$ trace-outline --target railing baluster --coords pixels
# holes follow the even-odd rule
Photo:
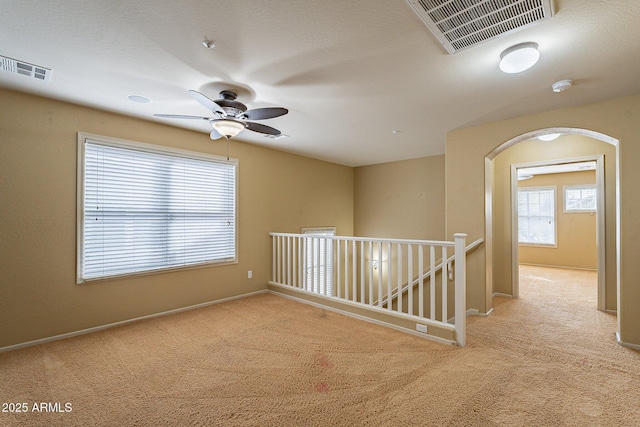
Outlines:
[[[324,269],[324,295],[332,295],[332,289],[330,289],[331,280],[329,276],[333,273],[330,269],[330,265],[329,258],[331,253],[329,245],[330,239],[323,239],[324,245],[324,262],[325,260]]]
[[[407,269],[408,273],[407,275],[408,279],[408,283],[413,283],[413,256],[412,245],[408,243],[408,251],[407,258],[408,265]],[[411,315],[413,314],[413,286],[409,286],[408,291],[408,314]]]
[[[368,248],[369,246],[368,256],[369,260],[368,271],[368,279],[369,287],[368,286],[369,293],[368,291],[369,297],[369,305],[373,304],[373,248],[373,242],[369,242]]]
[[[278,237],[279,236],[272,236],[272,268],[271,275],[272,281],[277,283],[278,282],[276,277],[277,249],[276,244]]]
[[[300,257],[299,270],[299,279],[300,277],[299,286],[301,289],[305,289],[306,271],[306,251],[305,238],[302,236],[300,236],[299,241],[299,249],[298,247]]]
[[[378,293],[377,298],[379,307],[382,307],[382,279],[383,267],[382,258],[383,260],[382,253],[382,242],[378,241],[378,264],[377,273],[378,279],[377,277],[378,287]]]
[[[286,268],[286,284],[291,284],[291,254],[290,245],[291,239],[288,235],[286,238],[286,247],[287,255],[285,264]]]
[[[349,300],[349,283],[348,279],[349,267],[348,246],[348,241],[344,239],[344,275],[345,299]]]
[[[446,262],[447,258],[447,247],[442,245],[442,269],[441,273],[442,283],[442,322],[447,323],[448,321],[448,285],[447,281],[448,279],[448,263]]]
[[[281,260],[282,256],[281,249],[281,242],[283,237],[279,237],[277,243],[278,262],[277,275],[276,273],[277,279],[278,283],[282,283],[281,270]]]
[[[430,245],[430,262],[429,266],[430,270],[430,319],[435,320],[436,310],[435,283],[436,274],[435,267],[435,247],[432,245]]]
[[[366,297],[365,288],[365,280],[364,259],[365,259],[364,252],[364,241],[361,241],[360,250],[360,255],[361,253],[360,260],[360,293],[361,291],[360,297],[360,301],[361,303],[365,303],[365,295]]]
[[[419,299],[418,303],[419,307],[419,317],[424,317],[424,262],[423,245],[418,245],[418,258],[419,280],[418,288],[419,290]]]
[[[298,274],[298,269],[297,265],[299,261],[299,258],[297,252],[297,238],[293,236],[292,241],[292,285],[293,287],[297,287],[298,281],[297,282]]]
[[[403,296],[402,287],[402,255],[403,251],[402,244],[398,242],[397,247],[398,253],[397,257],[398,261],[397,271],[398,273],[397,288],[397,312],[403,312],[402,303],[402,294]]]
[[[342,293],[341,278],[341,245],[339,239],[336,242],[336,279],[336,291],[335,296],[340,297],[344,294]],[[332,241],[332,245],[333,243],[335,241]]]
[[[353,259],[352,268],[352,301],[357,301],[357,253],[356,242],[354,239],[352,242],[352,255]]]
[[[392,261],[391,263],[392,257],[392,246],[391,242],[387,242],[387,258],[388,262],[387,281],[387,309],[390,310],[392,309],[392,302],[391,298],[392,294]],[[379,299],[382,300],[382,298]]]

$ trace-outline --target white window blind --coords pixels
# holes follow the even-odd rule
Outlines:
[[[565,212],[596,212],[596,185],[582,185],[580,186],[568,186],[564,188],[564,207]]]
[[[142,144],[84,139],[81,143],[83,166],[82,188],[79,192],[81,207],[81,235],[78,274],[78,282],[94,279],[212,263],[229,262],[236,260],[236,163],[196,153],[168,149]]]
[[[335,228],[310,228],[308,229],[303,229],[303,234],[307,234],[311,236],[305,239],[305,289],[310,292],[332,296],[333,294],[333,240],[324,238],[322,236],[335,236]]]
[[[524,188],[518,189],[518,233],[519,243],[529,244],[552,245],[556,245],[555,191],[555,187],[547,187],[543,188]]]

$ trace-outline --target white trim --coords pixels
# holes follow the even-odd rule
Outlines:
[[[5,347],[0,347],[0,353],[4,352],[46,343],[95,332],[140,321],[179,313],[196,309],[203,308],[208,306],[248,297],[260,294],[266,293],[267,289],[253,292],[198,304],[144,316],[94,327],[49,337],[12,345]]]
[[[497,292],[494,292],[492,295],[492,297],[500,297],[513,298],[513,296],[509,294]]]
[[[597,261],[597,310],[605,311],[606,299],[606,247],[605,243],[606,229],[605,216],[606,212],[605,199],[605,193],[604,154],[598,154],[571,158],[563,158],[527,163],[511,164],[512,198],[512,209],[511,213],[512,221],[512,293],[515,298],[519,297],[519,244],[517,237],[518,222],[517,205],[517,169],[527,167],[546,166],[563,163],[576,163],[590,161],[596,161],[596,190],[597,200],[596,223]]]
[[[490,316],[493,312],[494,308],[491,308],[488,312],[484,313],[481,312],[477,309],[469,308],[471,309],[467,309],[466,313],[467,317],[472,316],[482,317],[486,317]]]
[[[640,345],[623,342],[620,337],[620,336],[619,332],[616,332],[615,337],[616,335],[616,340],[618,344],[624,347],[630,348],[636,350],[640,350]]]
[[[420,337],[438,342],[455,346],[458,344],[455,341],[419,332],[382,321],[370,318],[343,310],[331,307],[294,296],[278,292],[271,290],[266,291],[271,294],[290,299],[340,314],[393,329]]]

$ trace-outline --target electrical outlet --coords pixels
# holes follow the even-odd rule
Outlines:
[[[420,332],[427,333],[427,326],[425,325],[420,324],[416,324],[416,330]]]
[[[247,275],[248,279],[251,279],[253,276],[252,270],[249,270]]]

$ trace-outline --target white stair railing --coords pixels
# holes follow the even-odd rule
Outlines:
[[[270,233],[272,240],[272,272],[270,284],[317,296],[415,321],[417,326],[431,326],[455,332],[455,342],[461,346],[465,345],[466,315],[466,234],[454,234],[454,241],[441,241],[371,238],[280,233]],[[449,323],[449,314],[454,310],[454,324]],[[454,280],[453,290],[449,284],[449,277],[453,273]],[[441,260],[448,261],[442,265]]]
[[[410,287],[414,287],[418,285],[419,279],[418,277],[414,277],[414,279],[411,283],[405,282],[401,288],[401,293],[406,293]],[[465,247],[465,252],[470,252],[481,244],[483,243],[484,239],[478,239]],[[451,278],[453,275],[453,264],[455,256],[453,255],[446,259],[447,269]],[[436,260],[437,263],[434,269],[436,273],[440,271],[443,265],[440,259]],[[392,301],[398,298],[398,288],[391,295],[390,300]],[[382,300],[382,305],[385,306],[389,303],[389,296],[384,296]],[[428,277],[431,273],[431,267],[423,274]]]

